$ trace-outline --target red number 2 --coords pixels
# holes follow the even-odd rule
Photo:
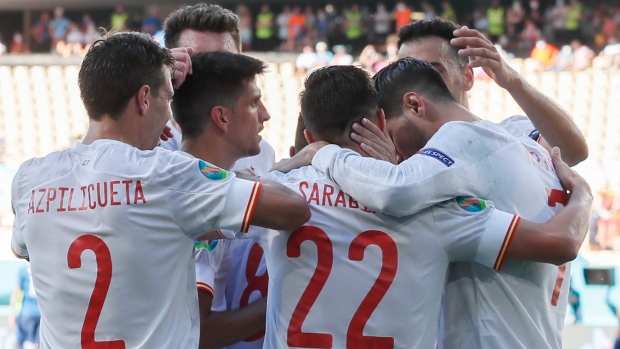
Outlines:
[[[390,287],[397,271],[398,257],[396,244],[387,234],[373,229],[362,233],[353,240],[350,247],[348,256],[350,260],[357,261],[363,260],[366,247],[374,244],[382,250],[382,265],[380,273],[372,287],[356,311],[348,327],[346,343],[346,348],[382,348],[389,349],[394,347],[394,337],[363,336],[363,330],[368,320]],[[287,256],[291,258],[298,258],[301,254],[301,244],[308,240],[314,242],[317,247],[317,266],[292,315],[288,330],[288,345],[292,347],[321,348],[332,348],[333,335],[324,333],[305,333],[301,331],[303,323],[327,281],[333,265],[333,246],[327,234],[321,229],[311,226],[305,226],[294,231],[289,238],[287,245]]]
[[[566,262],[558,268],[558,274],[554,288],[551,300],[551,306],[557,306],[560,293],[565,274],[565,270],[567,266]],[[547,189],[548,199],[548,206],[552,207],[556,207],[557,204],[567,205],[567,197],[566,193],[562,190],[552,189]]]
[[[111,280],[112,274],[112,264],[110,252],[104,241],[97,237],[92,235],[83,235],[74,241],[71,245],[68,252],[68,265],[70,269],[81,268],[81,254],[86,250],[92,250],[96,256],[97,268],[97,276],[84,321],[81,334],[81,343],[83,349],[125,349],[125,342],[121,340],[106,341],[100,342],[95,341],[95,331],[107,294]]]
[[[240,300],[240,308],[249,304],[249,298],[253,291],[259,291],[262,297],[267,297],[269,279],[267,270],[260,275],[257,275],[261,260],[264,253],[261,247],[257,243],[253,243],[248,255],[248,259],[246,265],[245,275],[247,281],[247,285],[242,294]],[[264,329],[245,339],[244,342],[250,342],[255,341],[263,337],[265,333]]]

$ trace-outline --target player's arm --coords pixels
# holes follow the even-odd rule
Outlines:
[[[535,88],[525,80],[503,60],[491,42],[482,34],[476,30],[464,27],[453,32],[456,38],[450,42],[455,46],[468,46],[458,52],[460,56],[468,56],[475,59],[469,65],[473,67],[482,67],[487,74],[501,87],[507,90],[529,118],[543,137],[541,143],[549,152],[552,146],[556,146],[562,149],[566,163],[572,166],[586,159],[588,155],[588,148],[584,137],[575,124],[568,113],[556,103]]]
[[[279,183],[266,179],[241,175],[242,179],[259,182],[261,186],[260,192],[258,194],[256,203],[250,224],[257,226],[279,230],[292,230],[306,223],[310,218],[310,209],[305,199],[299,194]]]
[[[590,188],[586,181],[564,163],[560,158],[559,150],[555,147],[552,152],[552,158],[558,176],[566,190],[570,191],[570,198],[565,208],[561,210],[558,214],[547,222],[542,224],[525,221],[521,221],[507,249],[507,257],[512,258],[540,262],[552,263],[558,265],[572,260],[576,257],[588,230],[590,219],[591,206],[593,198]]]
[[[200,314],[200,349],[220,348],[243,340],[249,337],[265,328],[266,308],[266,298],[263,298],[238,309],[219,312],[211,310],[213,295],[207,291],[199,290],[198,294]]]

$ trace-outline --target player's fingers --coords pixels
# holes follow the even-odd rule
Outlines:
[[[501,58],[498,52],[493,50],[490,50],[486,48],[473,48],[469,47],[464,49],[460,49],[458,52],[459,56],[467,56],[482,57],[489,58],[494,60],[498,60]]]
[[[163,130],[162,133],[164,135],[169,138],[173,138],[174,137],[174,133],[173,135],[172,131],[171,127],[170,127],[166,125]]]
[[[374,148],[364,143],[361,143],[360,146],[362,149],[364,151],[371,157],[375,159],[380,160],[389,161],[385,158],[384,154],[378,151]]]
[[[572,191],[574,186],[577,179],[577,175],[561,158],[561,152],[558,147],[554,147],[551,152],[552,162],[555,168],[558,177],[566,190]]]
[[[376,142],[384,138],[384,134],[375,124],[364,118],[362,121],[362,124],[356,123],[352,124],[353,131],[357,133],[364,138]]]
[[[498,61],[492,59],[484,58],[479,58],[467,64],[472,68],[479,67],[487,67],[492,69],[495,70],[500,67]]]
[[[453,31],[453,35],[457,38],[468,37],[476,37],[485,40],[489,41],[488,40],[481,32],[475,29],[471,29],[466,26],[464,26],[460,28]]]
[[[476,37],[465,37],[461,38],[455,38],[450,41],[451,45],[454,46],[480,47],[482,47],[490,49],[495,49],[494,45],[489,41]]]

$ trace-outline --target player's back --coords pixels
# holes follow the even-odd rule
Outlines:
[[[306,225],[290,233],[270,231],[259,236],[259,241],[264,250],[270,277],[265,348],[433,348],[439,309],[446,268],[450,260],[461,258],[473,258],[477,251],[480,235],[468,234],[483,227],[480,217],[486,220],[493,208],[488,208],[487,212],[470,212],[452,201],[425,210],[413,216],[397,218],[375,213],[365,208],[341,190],[321,173],[309,166],[286,174],[272,173],[266,177],[278,181],[302,194],[311,206],[312,218]],[[436,231],[453,231],[453,236],[439,236]]]
[[[550,264],[509,261],[497,264],[498,272],[475,263],[461,262],[450,264],[445,297],[444,348],[480,348],[484,349],[499,348],[561,348],[561,334],[567,302],[568,280],[562,280],[564,273],[570,272],[566,266],[559,267]],[[489,184],[488,199],[493,201],[498,209],[514,213],[526,219],[537,222],[545,222],[561,209],[566,199],[561,185],[555,174],[549,155],[541,146],[526,137],[520,137],[518,141],[495,153],[489,161],[495,182]],[[474,126],[498,133],[498,139],[506,132],[497,125],[484,121]]]
[[[14,203],[18,213],[16,229],[28,250],[15,252],[30,255],[33,276],[42,313],[41,334],[42,348],[81,348],[100,342],[131,348],[195,348],[197,344],[197,299],[195,285],[192,237],[199,236],[201,227],[215,222],[201,203],[209,200],[200,192],[208,192],[199,179],[206,180],[200,173],[197,162],[165,150],[142,151],[120,142],[100,140],[89,146],[80,143],[73,148],[25,163],[16,176],[13,189]],[[187,218],[193,213],[180,211],[194,200],[196,210],[206,218]],[[191,186],[198,192],[180,191]]]

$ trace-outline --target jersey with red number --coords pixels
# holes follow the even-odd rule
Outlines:
[[[324,170],[341,186],[362,203],[388,214],[403,215],[412,214],[452,196],[461,195],[487,198],[493,201],[498,209],[515,213],[531,221],[545,222],[565,204],[564,192],[552,166],[548,153],[526,134],[533,128],[526,127],[517,118],[500,126],[487,121],[446,123],[417,154],[397,165],[361,157],[353,152],[328,146],[316,153],[312,165]],[[539,263],[507,262],[499,274],[474,263],[458,263],[451,267],[446,299],[444,328],[445,348],[559,348],[568,294],[568,280],[562,280],[568,268]],[[500,259],[494,264],[497,269],[503,267]]]
[[[121,142],[110,140],[98,140],[90,145],[78,143],[75,147],[23,163],[13,181],[12,202],[15,215],[12,248],[17,255],[29,257],[42,316],[40,330],[41,348],[90,348],[94,347],[119,348],[196,348],[198,344],[198,313],[193,251],[195,239],[206,231],[216,228],[247,229],[254,206],[250,204],[259,192],[260,184],[235,178],[233,174],[204,162],[164,150],[142,151]]]
[[[269,274],[269,286],[265,348],[272,348],[430,348],[434,345],[438,314],[446,269],[450,261],[472,260],[492,268],[502,249],[506,236],[511,234],[518,221],[518,217],[495,210],[492,203],[481,200],[452,200],[407,217],[398,218],[376,214],[342,191],[322,173],[309,166],[286,174],[272,173],[265,176],[301,193],[311,205],[312,218],[306,225],[292,232],[263,231],[251,230],[249,236],[258,240],[264,250]]]
[[[234,310],[247,305],[267,296],[268,276],[264,255],[259,245],[250,240],[230,240],[229,251],[222,263],[222,274],[226,273],[226,285],[225,292],[227,310]],[[258,176],[265,176],[276,160],[273,149],[265,142],[261,140],[261,153],[257,156],[241,159],[236,162],[232,170],[251,170]],[[242,341],[228,346],[227,349],[263,349],[264,330],[260,332]]]

